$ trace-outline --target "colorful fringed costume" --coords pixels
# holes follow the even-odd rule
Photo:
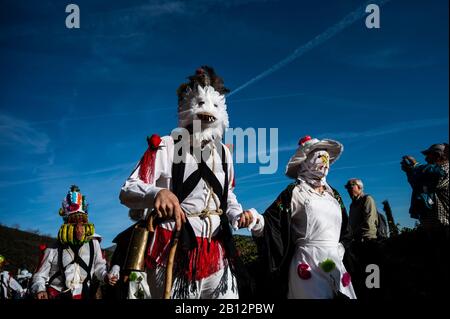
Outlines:
[[[102,252],[98,240],[93,240],[94,232],[94,225],[88,222],[87,204],[84,197],[76,186],[72,186],[66,197],[64,199],[59,214],[63,217],[64,223],[59,230],[57,243],[48,247],[42,247],[45,249],[37,270],[33,277],[33,281],[31,289],[34,295],[45,291],[50,299],[85,299],[90,297],[90,290],[91,282],[94,276],[102,283],[107,273],[106,262],[102,255]]]
[[[149,138],[149,148],[121,190],[120,199],[122,203],[131,209],[130,213],[135,219],[144,218],[146,212],[152,212],[155,196],[163,189],[167,189],[174,193],[187,217],[187,221],[182,227],[174,268],[173,298],[238,298],[238,287],[244,282],[243,269],[233,242],[230,225],[236,225],[243,211],[233,192],[234,176],[232,157],[230,151],[221,141],[223,132],[228,125],[224,93],[228,92],[221,80],[210,67],[202,67],[191,77],[189,82],[180,86],[178,90],[179,106],[179,125],[189,134],[176,137],[168,136],[160,138],[156,136]],[[146,257],[146,264],[150,294],[146,298],[161,298],[168,253],[175,224],[173,220],[160,220],[152,237],[149,241]],[[255,232],[262,231],[262,222],[250,228]],[[127,237],[126,232],[119,235],[116,240],[118,243]],[[252,210],[256,220],[262,220],[256,211]],[[200,129],[195,129],[196,123]]]

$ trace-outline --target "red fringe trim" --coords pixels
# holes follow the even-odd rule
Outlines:
[[[212,238],[208,251],[208,239],[203,237],[196,237],[198,246],[198,253],[196,262],[192,253],[188,256],[190,257],[189,267],[186,271],[189,279],[192,280],[192,271],[194,263],[196,263],[196,280],[199,280],[208,277],[223,268],[224,250],[222,243],[219,240]],[[172,235],[172,231],[158,226],[155,230],[155,237],[153,245],[147,250],[146,266],[153,269],[157,266],[161,266],[165,267],[167,263],[167,259],[170,249],[170,243]]]

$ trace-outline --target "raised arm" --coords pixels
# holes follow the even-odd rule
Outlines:
[[[154,201],[159,191],[170,186],[168,177],[169,178],[171,174],[170,170],[171,164],[170,153],[173,152],[173,141],[171,137],[163,137],[160,145],[156,153],[155,161],[149,168],[152,172],[152,180],[146,182],[140,178],[141,160],[137,165],[121,189],[119,197],[122,204],[131,209],[141,210],[144,209],[152,209],[154,205]]]

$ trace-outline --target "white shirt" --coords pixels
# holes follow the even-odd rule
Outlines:
[[[39,292],[46,291],[46,285],[49,279],[59,270],[58,263],[58,248],[47,248],[44,252],[44,257],[38,270],[34,275],[31,289],[34,294]],[[66,282],[65,284],[67,288],[72,290],[73,295],[79,294],[81,293],[82,283],[88,274],[86,272],[79,264],[75,263],[69,265],[74,259],[75,255],[71,248],[67,248],[63,250],[62,265],[66,268],[65,272]],[[94,247],[93,265],[91,271],[91,278],[96,277],[102,283],[107,272],[106,262],[102,255],[100,245],[97,240],[92,240]],[[89,243],[85,243],[79,250],[79,257],[89,266]],[[59,275],[49,286],[59,291],[60,291],[64,288]]]
[[[10,276],[8,271],[4,271],[0,273],[0,277],[2,280],[0,283],[2,286],[2,290],[3,294],[2,298],[7,299],[8,299],[8,290],[12,290],[18,293],[19,293],[22,297],[25,292],[25,291],[22,287],[15,279]]]
[[[132,174],[126,181],[121,190],[120,197],[121,203],[132,209],[145,209],[152,210],[155,198],[158,192],[162,189],[172,189],[172,169],[174,153],[174,142],[173,138],[165,135],[162,139],[159,149],[156,154],[154,170],[154,178],[152,184],[147,184],[138,177],[140,165],[138,164]],[[200,212],[207,207],[212,210],[219,209],[212,198],[208,205],[207,201],[211,190],[207,183],[202,178],[194,189],[180,205],[188,217],[191,214]],[[228,148],[222,144],[225,149],[225,155],[228,165],[228,194],[226,215],[232,224],[238,219],[243,211],[241,206],[238,202],[232,187],[234,176],[233,162],[231,154]],[[214,149],[213,155],[208,158],[206,165],[211,169],[223,188],[225,176],[222,165],[221,153],[222,149]],[[209,230],[208,219],[202,219],[199,217],[190,217],[189,220],[197,237],[208,237]],[[188,152],[186,156],[186,161],[183,182],[198,168],[196,160],[193,155]],[[218,228],[220,224],[220,217],[212,214],[211,219],[212,224],[211,229],[213,237],[218,232]],[[169,221],[162,224],[162,227],[172,230],[174,227],[174,221]],[[216,193],[211,195],[215,197],[220,207],[220,200]]]

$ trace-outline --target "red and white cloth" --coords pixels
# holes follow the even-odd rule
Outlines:
[[[205,281],[209,277],[214,277],[219,271],[223,271],[223,248],[221,243],[214,239],[219,230],[220,220],[219,215],[211,215],[209,219],[188,215],[200,212],[204,209],[217,210],[216,203],[220,203],[220,199],[216,194],[212,193],[216,200],[207,201],[212,190],[202,178],[194,189],[180,205],[188,218],[196,236],[201,252],[199,261],[197,265],[197,277]],[[172,137],[165,135],[162,139],[155,157],[151,183],[146,183],[139,177],[140,165],[138,164],[132,174],[126,181],[121,190],[120,197],[121,203],[133,210],[145,209],[151,212],[157,193],[163,189],[171,189],[172,179],[171,173],[174,153],[174,141]],[[147,267],[164,266],[165,262],[162,257],[168,248],[171,235],[175,225],[174,221],[168,221],[160,224],[157,228],[151,244],[147,260]],[[243,211],[242,207],[238,202],[232,188],[234,177],[233,161],[229,149],[225,146],[225,154],[228,165],[228,177],[229,181],[228,190],[227,209],[226,214],[231,224],[236,224]],[[220,150],[214,149],[213,153],[205,163],[212,170],[222,187],[224,187],[225,172],[223,171]],[[186,159],[183,181],[187,179],[198,167],[196,160],[189,152]],[[257,216],[262,222],[257,224],[253,223],[251,230],[256,233],[261,233],[263,229],[263,217],[256,213]],[[209,252],[205,251],[210,231],[213,239],[211,243]]]

